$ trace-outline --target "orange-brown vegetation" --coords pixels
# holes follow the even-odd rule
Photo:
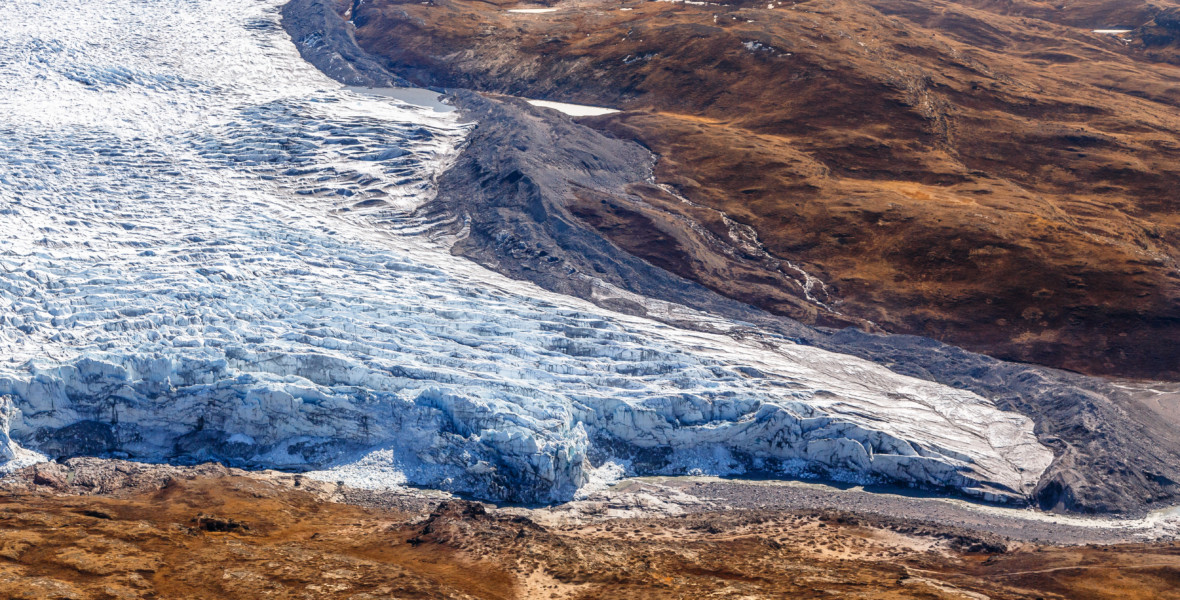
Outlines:
[[[11,494],[0,500],[0,598],[424,598],[535,599],[646,598],[956,598],[1180,599],[1180,549],[1174,545],[1065,547],[1014,545],[1005,552],[993,542],[943,532],[936,526],[902,528],[886,522],[822,512],[733,511],[668,518],[603,519],[543,525],[459,500],[433,509],[363,507],[324,500],[324,487],[306,491],[249,476],[172,477],[160,488],[117,491],[101,496],[54,495],[41,489]]]
[[[661,156],[657,177],[689,201],[671,202],[656,193],[647,207],[580,199],[579,216],[617,245],[653,263],[736,298],[812,323],[871,327],[932,337],[1002,357],[1095,373],[1151,377],[1180,377],[1180,219],[1180,69],[1172,64],[1174,5],[1089,0],[1080,4],[929,0],[686,3],[582,0],[555,2],[556,13],[509,13],[510,0],[373,0],[348,9],[362,47],[385,58],[392,70],[422,84],[451,86],[623,108],[621,113],[582,122],[644,144]],[[824,282],[805,302],[803,270]],[[1091,29],[1123,25],[1137,32],[1123,36],[1092,33]]]

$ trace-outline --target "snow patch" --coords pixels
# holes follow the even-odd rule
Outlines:
[[[596,116],[620,112],[616,109],[565,103],[541,100],[528,99],[528,103],[535,106],[553,109],[568,115],[575,116]]]

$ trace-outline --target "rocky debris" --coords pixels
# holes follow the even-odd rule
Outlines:
[[[670,486],[649,484],[637,479],[626,479],[612,486],[590,493],[586,497],[569,502],[549,506],[528,508],[504,506],[498,508],[499,512],[509,514],[522,514],[541,524],[555,526],[588,523],[609,519],[636,518],[672,518],[694,513],[725,509],[727,505],[710,498],[692,494]]]
[[[822,513],[818,521],[843,525],[863,525],[887,528],[898,533],[917,537],[937,539],[945,542],[950,549],[960,553],[971,554],[1003,554],[1009,551],[1007,538],[984,532],[974,532],[960,528],[937,525],[931,521],[903,520],[875,517],[864,519],[845,513]]]
[[[68,468],[56,462],[49,462],[47,463],[39,463],[29,468],[32,472],[32,483],[38,486],[48,487],[59,490],[64,490],[68,488],[70,484],[69,479],[70,474]]]
[[[964,553],[975,554],[1002,554],[1008,551],[1007,545],[999,541],[983,539],[973,536],[955,535],[950,537],[950,546],[953,550]]]
[[[851,488],[847,483],[814,480],[762,481],[692,477],[627,479],[586,499],[549,507],[528,508],[500,507],[497,512],[523,515],[551,527],[592,524],[615,519],[656,518],[693,518],[697,528],[714,527],[705,515],[755,515],[778,511],[811,515],[823,522],[838,525],[863,525],[950,542],[959,537],[959,547],[1000,553],[1000,546],[1033,542],[1069,545],[1121,543],[1135,541],[1164,541],[1180,539],[1180,520],[1145,518],[1141,520],[1099,518],[1074,520],[1018,510],[998,510],[989,504],[962,504],[919,491],[886,486]]]
[[[251,529],[246,523],[234,519],[222,518],[201,513],[190,520],[191,525],[196,529],[202,531],[216,533],[247,532]]]
[[[444,544],[457,548],[468,548],[488,537],[505,538],[518,540],[548,533],[546,529],[525,516],[492,514],[480,503],[461,500],[449,500],[438,504],[425,521],[415,528],[413,536],[406,540],[408,544],[415,546],[426,543]]]
[[[358,47],[353,36],[353,25],[339,15],[342,3],[337,0],[293,0],[282,7],[282,25],[291,36],[303,58],[331,77],[348,85],[374,88],[403,86],[410,85],[403,79],[393,75],[381,67],[377,60]]]
[[[838,482],[758,482],[692,477],[626,479],[573,502],[543,506],[493,505],[441,496],[437,491],[409,488],[398,490],[366,490],[311,480],[298,474],[231,469],[215,464],[190,466],[154,465],[111,459],[80,458],[28,467],[0,480],[0,494],[85,496],[92,498],[127,498],[142,494],[164,499],[184,496],[184,490],[205,481],[261,500],[296,491],[320,503],[342,503],[368,509],[422,515],[406,528],[406,540],[417,538],[413,543],[441,543],[460,546],[477,536],[526,536],[560,528],[631,519],[690,519],[700,531],[715,526],[707,515],[763,515],[776,512],[805,513],[832,525],[867,525],[944,541],[960,535],[964,549],[977,543],[1039,542],[1068,545],[1175,539],[1180,536],[1180,523],[1124,520],[1068,521],[1017,510],[1002,511],[985,504],[973,506],[936,498],[922,492],[879,486],[860,491]],[[108,482],[100,488],[87,484],[58,487],[34,483],[38,471],[60,472],[65,478]],[[75,512],[102,520],[122,518],[106,505],[87,504]],[[248,524],[248,520],[218,513],[214,518],[234,518]]]
[[[685,494],[706,500],[708,504],[681,503],[685,507],[706,506],[714,510],[761,510],[765,509],[832,512],[890,527],[900,527],[925,534],[935,530],[942,531],[954,530],[958,533],[992,541],[1037,542],[1058,544],[1117,543],[1131,541],[1176,540],[1180,535],[1180,521],[1146,517],[1140,520],[1115,518],[1078,521],[1034,512],[998,510],[987,505],[962,505],[915,491],[883,486],[866,486],[861,489],[848,489],[847,485],[836,482],[813,484],[805,481],[781,482],[720,481],[681,478],[649,481],[645,484],[653,488],[649,493],[669,497]],[[675,492],[658,492],[660,486],[667,486]]]
[[[515,278],[531,280],[550,290],[585,298],[592,296],[596,281],[605,281],[640,295],[659,298],[701,294],[704,290],[626,253],[583,226],[572,213],[567,201],[577,192],[637,203],[641,198],[627,191],[628,185],[648,179],[654,166],[654,156],[636,143],[609,138],[555,112],[507,97],[487,97],[465,90],[450,90],[455,106],[477,122],[460,155],[439,180],[436,198],[422,209],[423,214],[455,218],[452,233],[458,235],[452,251]],[[626,312],[644,314],[644,306],[615,301],[610,307]]]
[[[0,479],[0,490],[13,491],[47,491],[69,494],[116,496],[160,490],[179,479],[210,478],[223,477],[233,472],[242,473],[217,463],[206,463],[190,466],[145,463],[124,460],[89,457],[75,457],[59,461],[42,462],[18,470]]]
[[[601,208],[633,214],[638,221],[624,224],[635,232],[653,232],[656,223],[644,220],[662,218],[649,201],[669,194],[650,184],[655,168],[655,155],[635,142],[613,138],[559,113],[507,96],[487,96],[452,88],[452,102],[476,123],[458,159],[439,177],[437,196],[419,211],[424,215],[450,224],[449,232],[457,237],[451,251],[515,278],[529,280],[553,291],[595,300],[600,305],[626,313],[650,316],[654,309],[628,295],[674,302],[702,311],[723,314],[753,312],[679,275],[665,263],[658,266],[622,249],[586,223],[589,212]],[[675,240],[647,240],[650,249],[677,244]],[[713,244],[711,235],[701,230],[699,244]],[[826,322],[845,325],[851,322],[829,314]],[[618,291],[605,291],[603,283]]]

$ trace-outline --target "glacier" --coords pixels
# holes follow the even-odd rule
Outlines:
[[[998,408],[977,394],[894,373],[868,361],[803,345],[735,322],[728,333],[708,333],[617,313],[498,275],[455,256],[415,213],[474,125],[460,115],[346,89],[306,64],[279,26],[279,1],[18,0],[0,30],[0,258],[0,464],[88,455],[186,463],[215,460],[242,467],[362,473],[390,484],[409,483],[506,501],[555,502],[573,499],[603,465],[626,465],[628,474],[679,473],[813,475],[951,489],[990,500],[1024,501],[1054,457],[1034,436],[1032,420]]]

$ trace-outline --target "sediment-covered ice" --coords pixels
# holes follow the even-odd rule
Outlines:
[[[333,468],[352,477],[421,484],[497,499],[552,501],[571,498],[602,463],[626,464],[635,473],[760,471],[821,474],[951,487],[987,497],[1023,497],[1052,459],[1023,416],[998,410],[978,395],[898,375],[871,363],[747,331],[744,338],[694,332],[615,313],[491,274],[422,236],[407,212],[431,195],[432,181],[468,131],[458,116],[342,89],[304,63],[279,27],[275,0],[22,1],[0,25],[0,270],[0,462],[85,454],[177,461],[219,460],[250,467]]]

